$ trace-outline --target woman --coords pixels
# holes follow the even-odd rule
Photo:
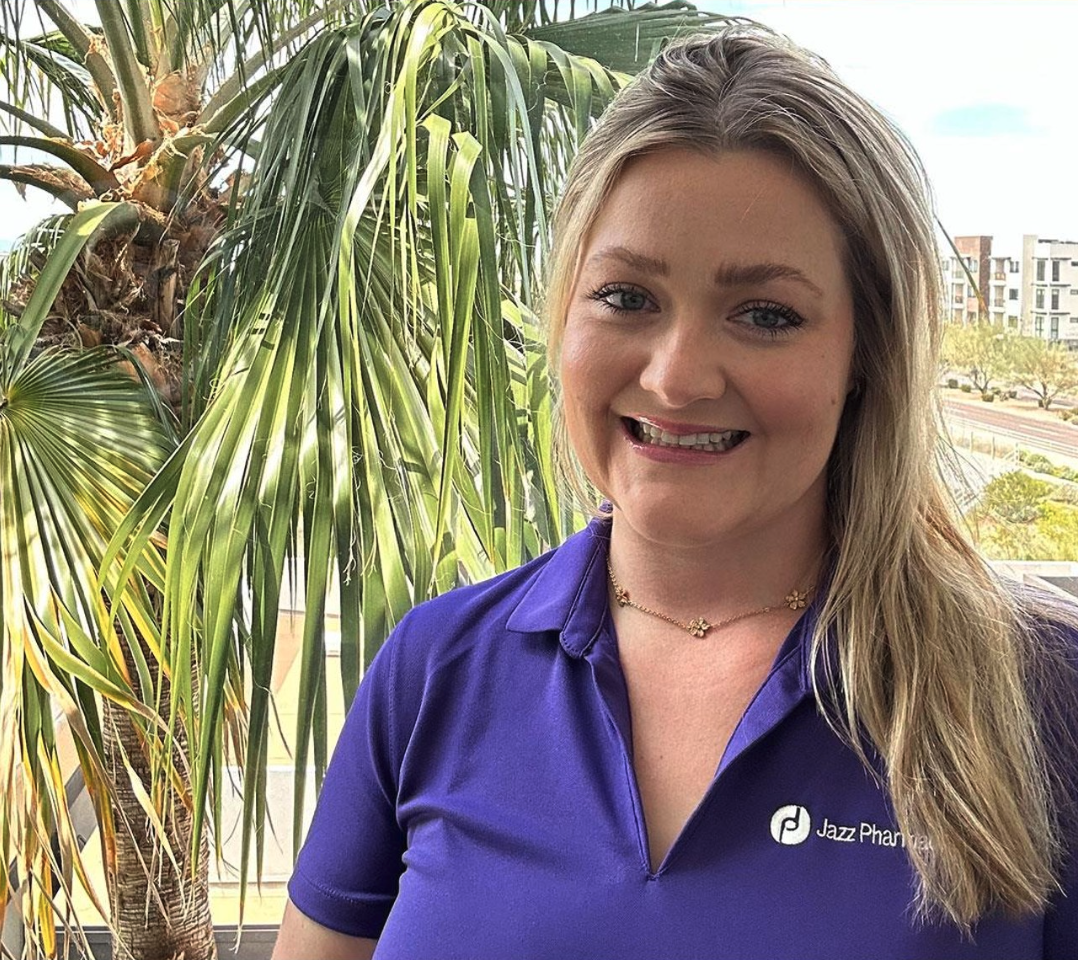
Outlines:
[[[930,210],[920,166],[902,135],[816,58],[760,28],[739,27],[671,46],[608,110],[577,156],[557,217],[549,292],[550,352],[578,474],[607,501],[589,528],[522,569],[420,606],[403,621],[365,678],[335,756],[295,875],[275,957],[364,957],[419,957],[611,957],[1046,958],[1078,952],[1078,883],[1071,814],[1078,622],[1075,610],[1001,584],[966,542],[951,514],[937,463],[936,357],[940,289]]]

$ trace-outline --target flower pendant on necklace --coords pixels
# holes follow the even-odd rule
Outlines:
[[[712,626],[704,617],[699,617],[689,622],[687,630],[694,637],[700,638],[704,637],[708,631]]]
[[[794,590],[785,597],[785,602],[791,610],[796,610],[804,608],[806,604],[807,593]]]

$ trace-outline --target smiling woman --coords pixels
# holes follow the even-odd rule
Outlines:
[[[998,580],[954,523],[938,467],[935,393],[939,281],[931,214],[920,165],[900,133],[815,57],[760,28],[740,26],[672,45],[609,108],[576,157],[558,211],[548,290],[549,350],[560,393],[565,440],[595,519],[556,550],[498,579],[450,593],[411,612],[375,661],[351,710],[294,876],[278,958],[374,948],[377,957],[994,958],[1041,960],[1071,956],[1078,934],[1075,708],[1078,703],[1078,613]]]

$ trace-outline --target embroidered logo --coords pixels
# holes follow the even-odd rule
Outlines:
[[[913,847],[925,853],[931,852],[932,846],[927,837],[919,835],[906,836],[895,827],[888,828],[870,821],[842,824],[824,816],[819,828],[813,832],[810,813],[806,807],[796,804],[789,804],[779,807],[770,819],[770,832],[776,842],[783,845],[798,845],[806,841],[813,834],[820,839],[832,842],[883,847],[900,848]]]
[[[783,806],[776,810],[771,819],[770,828],[773,839],[780,844],[789,845],[796,845],[806,841],[811,831],[811,818],[808,810],[802,806],[793,804]]]

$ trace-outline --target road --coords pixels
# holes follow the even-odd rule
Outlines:
[[[1061,421],[1057,423],[1043,422],[1004,410],[986,405],[982,407],[966,403],[944,400],[943,407],[948,420],[966,427],[978,427],[987,432],[1009,439],[1021,441],[1026,448],[1049,454],[1053,453],[1078,459],[1078,426]]]

